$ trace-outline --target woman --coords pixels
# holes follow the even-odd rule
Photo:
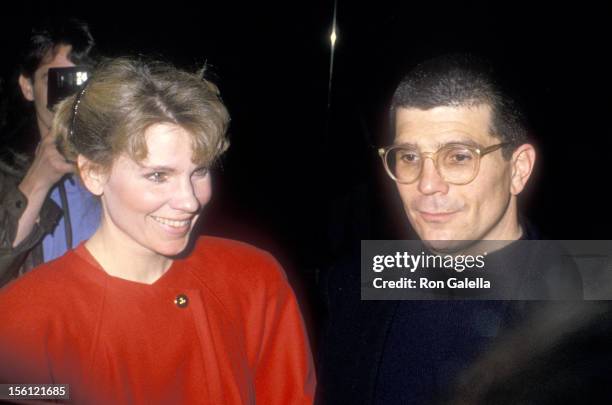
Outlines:
[[[59,147],[68,160],[75,161],[85,187],[100,199],[103,213],[100,227],[90,239],[56,261],[45,264],[0,291],[0,376],[3,383],[69,383],[72,401],[94,403],[134,403],[289,404],[312,403],[314,375],[310,352],[295,297],[278,263],[268,254],[243,243],[208,237],[199,238],[190,248],[190,236],[212,192],[209,169],[227,146],[226,131],[229,117],[214,85],[198,76],[159,63],[149,64],[127,59],[105,61],[95,72],[82,92],[59,105],[54,124]]]

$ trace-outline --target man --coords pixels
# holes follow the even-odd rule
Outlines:
[[[99,207],[93,198],[73,177],[74,165],[66,161],[56,149],[54,138],[50,131],[54,113],[47,108],[47,76],[50,68],[93,64],[92,51],[94,40],[86,24],[76,20],[56,20],[34,30],[27,46],[24,50],[18,80],[20,90],[25,100],[32,104],[38,144],[32,158],[17,156],[11,166],[3,164],[0,171],[0,221],[2,225],[0,232],[0,287],[11,279],[43,262],[56,258],[92,234],[99,220]],[[31,146],[27,145],[21,150],[27,155]]]
[[[391,106],[391,119],[394,135],[393,144],[379,151],[388,174],[396,183],[407,218],[423,243],[433,252],[457,253],[478,251],[486,241],[506,241],[486,259],[509,272],[518,269],[549,272],[531,259],[539,257],[538,252],[517,252],[516,239],[538,239],[536,230],[520,218],[516,199],[528,182],[536,160],[535,148],[527,142],[527,132],[522,115],[513,101],[502,92],[483,65],[466,56],[440,57],[419,65],[402,80],[394,94]],[[462,372],[504,331],[525,318],[528,305],[499,301],[360,301],[360,264],[355,260],[337,266],[329,271],[324,285],[328,310],[328,325],[321,339],[318,399],[323,404],[428,404],[447,399],[452,393]],[[581,298],[580,275],[571,267],[560,276],[561,298]],[[549,290],[545,280],[521,289],[521,294],[539,297]]]

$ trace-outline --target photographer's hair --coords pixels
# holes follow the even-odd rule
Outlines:
[[[190,73],[161,62],[146,62],[138,59],[118,58],[104,60],[98,66],[81,92],[60,102],[53,122],[52,133],[56,134],[58,148],[68,161],[75,161],[79,153],[103,170],[110,169],[115,159],[124,153],[136,161],[143,161],[148,153],[144,134],[147,128],[158,123],[176,124],[186,130],[192,137],[193,151],[192,161],[209,166],[228,148],[226,133],[229,122],[229,115],[219,96],[217,86],[203,78],[204,71]]]
[[[95,58],[93,54],[93,50],[95,43],[88,25],[84,22],[76,19],[54,18],[46,21],[39,26],[33,29],[27,43],[23,47],[19,69],[19,73],[25,77],[34,80],[34,74],[46,58],[53,57],[61,45],[70,45],[71,49],[67,57],[76,65],[94,66]]]
[[[490,66],[483,60],[473,56],[464,54],[454,54],[437,57],[419,64],[402,79],[395,91],[392,99],[390,111],[390,127],[393,131],[395,127],[395,116],[398,108],[412,108],[426,110],[442,106],[458,107],[488,105],[492,111],[490,134],[504,142],[510,143],[503,150],[504,158],[509,159],[514,149],[527,141],[528,130],[525,116],[516,103],[501,87],[497,81]]]

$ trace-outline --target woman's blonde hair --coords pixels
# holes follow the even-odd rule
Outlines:
[[[119,58],[104,60],[94,71],[85,88],[79,93],[62,101],[57,108],[53,123],[52,132],[57,135],[58,148],[68,161],[76,161],[76,157],[81,154],[95,164],[108,169],[120,154],[127,153],[133,160],[140,161],[146,158],[148,152],[144,135],[146,129],[152,125],[160,123],[176,124],[186,130],[192,137],[193,153],[192,160],[196,163],[210,166],[229,146],[226,133],[229,122],[229,115],[219,96],[218,87],[203,78],[203,71],[193,74],[161,62],[146,62],[137,59]]]

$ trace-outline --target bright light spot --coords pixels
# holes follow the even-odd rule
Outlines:
[[[79,86],[81,86],[88,78],[87,72],[77,72],[76,77],[76,84]]]
[[[337,38],[336,32],[334,27],[330,37],[332,47],[334,46]]]

